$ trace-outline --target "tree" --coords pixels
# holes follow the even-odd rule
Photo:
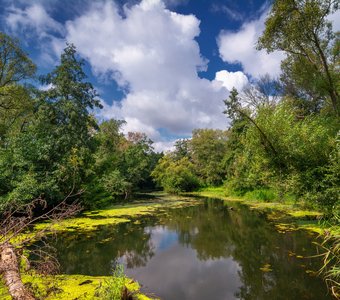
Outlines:
[[[191,144],[189,139],[180,139],[175,141],[175,149],[173,152],[174,158],[175,160],[179,160],[185,157],[189,158],[190,161],[192,159],[191,155],[192,153]]]
[[[83,70],[84,61],[77,58],[76,50],[74,45],[70,44],[64,50],[61,56],[60,65],[55,68],[51,73],[41,78],[43,83],[52,87],[42,94],[42,98],[43,104],[41,109],[46,111],[43,117],[52,118],[53,125],[57,125],[57,130],[60,146],[66,148],[65,150],[69,150],[74,147],[78,147],[89,146],[92,139],[91,130],[96,129],[97,125],[95,120],[90,114],[89,110],[97,107],[101,108],[102,106],[91,83],[85,80],[86,76]]]
[[[287,58],[283,63],[283,69],[287,79],[291,78],[294,85],[312,95],[319,94],[318,96],[328,96],[331,101],[334,113],[338,116],[340,115],[338,86],[340,77],[338,70],[339,52],[339,36],[333,33],[331,23],[327,20],[327,16],[338,9],[339,0],[313,0],[307,1],[285,0],[276,0],[273,5],[269,16],[265,23],[266,27],[258,42],[258,49],[265,49],[269,52],[277,50],[283,51],[287,54]]]
[[[31,78],[35,73],[36,68],[33,63],[20,47],[18,41],[1,32],[0,33],[0,88],[21,82],[22,80]],[[5,103],[1,103],[1,106],[6,106]]]
[[[197,129],[192,131],[192,138],[189,142],[191,150],[192,161],[195,167],[197,173],[205,184],[210,185],[216,185],[221,184],[224,179],[226,174],[225,167],[223,164],[223,158],[227,151],[228,133],[227,131],[208,129]]]
[[[199,187],[200,184],[199,179],[195,172],[194,164],[186,157],[184,157],[178,161],[172,153],[168,153],[160,159],[157,165],[154,169],[151,174],[155,181],[168,192],[173,193],[177,193],[191,191]]]
[[[86,76],[82,68],[83,62],[77,58],[76,51],[74,45],[68,45],[62,54],[60,64],[49,74],[42,78],[42,82],[50,86],[48,90],[39,92],[35,101],[35,111],[34,116],[21,132],[9,141],[6,151],[8,159],[0,166],[6,176],[6,180],[9,184],[3,192],[5,201],[9,202],[13,201],[28,202],[37,197],[42,196],[51,204],[60,201],[69,190],[80,189],[81,184],[86,176],[86,171],[92,160],[92,154],[94,147],[93,135],[97,127],[94,117],[90,115],[89,110],[100,105],[97,95],[91,84],[85,80]]]
[[[277,157],[278,153],[271,140],[264,131],[257,123],[255,117],[252,117],[248,107],[242,107],[238,92],[234,87],[230,94],[228,99],[224,100],[226,106],[226,110],[223,112],[231,119],[233,123],[243,119],[249,122],[254,126],[255,126],[259,133],[261,137],[262,143],[267,152],[271,152],[273,156]],[[278,161],[279,165],[281,163]]]
[[[18,41],[1,32],[0,33],[0,147],[4,142],[5,137],[11,128],[16,127],[21,131],[23,124],[27,121],[27,117],[31,115],[33,103],[30,96],[30,90],[27,86],[23,85],[23,81],[27,79],[32,79],[36,71],[36,67],[26,54],[21,49]]]

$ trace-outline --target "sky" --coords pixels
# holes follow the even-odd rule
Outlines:
[[[192,130],[198,128],[227,129],[229,124],[227,117],[223,113],[224,107],[223,100],[227,98],[232,87],[241,89],[267,73],[274,77],[280,75],[280,62],[284,57],[284,53],[276,52],[270,54],[255,49],[256,42],[264,28],[264,23],[270,9],[270,1],[256,0],[97,0],[0,0],[0,30],[20,40],[22,47],[37,65],[39,74],[47,74],[59,63],[59,58],[67,42],[75,44],[79,56],[85,60],[85,71],[98,93],[104,108],[94,112],[100,121],[113,118],[127,121],[123,132],[137,131],[146,133],[154,142],[154,146],[157,151],[171,149],[175,140],[190,137]],[[334,17],[335,27],[340,28],[339,18]]]

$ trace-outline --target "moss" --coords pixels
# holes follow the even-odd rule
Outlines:
[[[275,224],[275,227],[279,233],[284,233],[293,231],[297,230],[297,228],[291,224],[283,223],[277,223],[279,224]]]
[[[179,196],[163,195],[158,195],[157,197],[147,202],[146,201],[114,206],[104,209],[86,212],[81,215],[81,216],[64,220],[54,224],[49,222],[39,223],[34,226],[34,230],[35,232],[47,229],[50,231],[67,231],[75,232],[84,231],[88,232],[96,230],[99,226],[108,225],[114,225],[125,222],[129,222],[136,217],[146,215],[152,215],[157,211],[164,207],[180,207],[192,205],[198,201],[195,199],[182,197],[179,201]],[[19,239],[23,239],[29,232],[19,237]]]
[[[47,300],[58,299],[78,300],[85,299],[100,299],[98,296],[98,290],[103,283],[108,277],[103,276],[99,277],[79,275],[64,275],[50,276],[28,275],[23,275],[22,279],[25,285],[29,287],[37,298],[42,298]],[[139,292],[140,287],[138,283],[128,278],[125,285],[129,291],[133,292],[136,299],[145,300],[152,299],[144,295]],[[3,300],[12,300],[2,282],[0,285],[0,298]]]

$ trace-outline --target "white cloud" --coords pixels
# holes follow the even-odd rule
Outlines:
[[[27,32],[33,30],[37,33],[40,38],[46,37],[48,35],[47,32],[52,32],[62,34],[63,32],[63,26],[48,15],[48,14],[42,5],[38,3],[33,3],[32,5],[22,9],[17,7],[11,6],[7,9],[8,13],[7,12],[6,22],[11,30],[16,31],[20,28],[24,28]]]
[[[241,63],[243,68],[244,72],[256,78],[264,75],[267,73],[273,76],[276,76],[280,74],[280,63],[284,56],[283,52],[276,52],[267,54],[265,50],[258,51],[255,48],[257,41],[264,29],[264,23],[268,13],[266,10],[259,19],[254,21],[243,24],[240,30],[236,32],[224,31],[221,32],[218,38],[219,53],[223,61],[230,63]]]
[[[158,152],[166,152],[173,151],[175,150],[174,141],[161,141],[159,142],[155,142],[153,145],[155,151]]]
[[[237,21],[242,21],[244,18],[244,16],[238,11],[234,9],[233,9],[227,5],[226,5],[214,3],[211,6],[211,11],[215,13],[222,13],[226,15],[229,19]]]
[[[64,26],[52,18],[47,12],[42,4],[38,1],[30,5],[22,7],[17,7],[12,4],[5,9],[6,14],[4,19],[8,29],[12,33],[21,37],[24,42],[35,40],[34,47],[41,49],[38,64],[50,66],[51,65],[55,65],[60,54],[65,46],[65,42],[62,37],[65,33]]]
[[[88,12],[66,24],[67,40],[75,44],[80,54],[88,60],[96,74],[111,74],[113,80],[118,80],[119,86],[128,87],[128,92],[118,108],[115,104],[111,108],[106,105],[102,114],[105,118],[116,117],[118,113],[128,122],[124,130],[143,131],[151,137],[156,142],[165,144],[160,133],[160,129],[165,129],[172,136],[190,135],[192,128],[227,128],[227,120],[223,113],[223,101],[229,93],[221,84],[198,77],[198,71],[207,68],[207,61],[201,57],[198,43],[195,39],[200,33],[199,26],[200,22],[194,15],[182,15],[169,11],[161,1],[155,0],[144,0],[140,4],[125,8],[125,17],[120,16],[117,8],[113,2],[99,3],[94,4]]]
[[[216,73],[215,80],[221,82],[222,86],[226,87],[230,92],[234,86],[238,91],[241,91],[244,87],[248,85],[249,83],[247,76],[242,72],[241,71],[233,72],[229,72],[225,70],[223,70]]]

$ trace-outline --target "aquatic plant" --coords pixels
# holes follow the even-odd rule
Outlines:
[[[128,279],[125,274],[124,271],[124,266],[120,264],[117,264],[114,268],[112,274],[112,276],[107,279],[104,283],[100,289],[99,294],[99,298],[105,300],[125,300],[132,299],[132,295],[128,290],[125,284]]]
[[[336,299],[340,299],[340,233],[338,228],[333,235],[328,230],[326,233],[323,241],[320,246],[326,251],[323,254],[323,265],[321,269],[320,268],[320,273],[324,275],[325,280],[333,295]],[[339,214],[335,218],[339,224],[340,218]]]

